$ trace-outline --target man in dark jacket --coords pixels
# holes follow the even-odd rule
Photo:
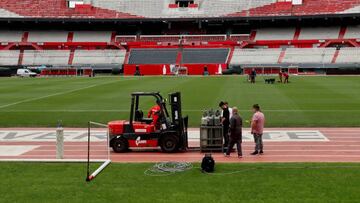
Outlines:
[[[242,158],[242,150],[241,146],[242,142],[242,118],[239,116],[237,107],[233,107],[232,110],[232,114],[233,114],[230,120],[230,139],[227,150],[225,156],[230,156],[231,149],[233,148],[236,143],[237,146],[237,150],[239,159],[240,158]]]
[[[229,134],[230,116],[230,108],[229,110],[227,102],[220,101],[219,106],[222,110],[221,117],[221,122],[223,126],[223,130],[224,144],[224,153],[228,146],[229,140]]]

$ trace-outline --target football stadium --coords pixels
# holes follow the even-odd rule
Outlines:
[[[72,0],[24,0],[18,1],[0,0],[0,172],[0,202],[290,202],[360,202],[360,0]]]

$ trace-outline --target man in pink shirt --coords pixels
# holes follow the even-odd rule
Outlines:
[[[265,117],[263,113],[261,112],[260,107],[258,104],[254,104],[252,109],[254,113],[252,118],[251,125],[251,133],[253,134],[255,143],[255,150],[251,155],[263,154],[263,143],[262,138],[265,121]]]

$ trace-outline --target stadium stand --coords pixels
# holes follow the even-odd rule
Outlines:
[[[48,50],[44,51],[32,50],[25,50],[23,54],[23,57],[22,64],[25,65],[67,65],[69,60],[70,52],[69,50]]]
[[[360,49],[358,48],[341,48],[339,52],[339,54],[336,60],[336,63],[360,63]]]
[[[235,49],[232,58],[230,65],[252,64],[277,64],[281,51],[281,49]]]
[[[311,15],[310,19],[317,15],[328,14],[360,13],[360,0],[337,1],[333,0],[302,0],[300,4],[285,0],[196,0],[187,3],[171,0],[77,0],[82,3],[69,6],[70,0],[27,0],[15,2],[8,0],[0,0],[0,17],[5,27],[0,27],[0,36],[1,66],[38,66],[38,65],[76,67],[85,66],[92,67],[113,64],[117,67],[123,64],[128,74],[132,74],[138,64],[144,74],[161,74],[164,66],[174,65],[187,67],[189,74],[203,74],[204,67],[208,68],[213,75],[220,69],[232,65],[276,65],[276,68],[297,64],[311,64],[317,68],[316,64],[327,64],[333,67],[338,67],[342,64],[357,66],[360,46],[360,28],[353,15],[348,24],[342,18],[339,22],[330,20],[323,24],[315,23],[296,16]],[[34,28],[23,22],[12,22],[5,17],[29,20],[34,19]],[[271,16],[269,18],[226,18],[229,17]],[[54,18],[58,26],[47,27]],[[283,24],[279,24],[273,16],[280,16]],[[257,23],[251,24],[254,19],[261,19]],[[180,18],[178,19],[161,19],[163,18]],[[291,15],[297,18],[287,18]],[[180,19],[187,18],[185,22]],[[44,21],[43,25],[36,27]],[[77,28],[80,24],[85,26]],[[11,27],[17,27],[18,31]],[[289,21],[289,25],[284,24]]]
[[[297,48],[287,48],[282,62],[285,63],[297,64],[308,63],[327,64],[332,62],[336,49],[334,48],[301,48],[303,49]]]
[[[7,58],[2,61],[1,65],[73,65],[120,64],[147,65],[154,64],[165,65],[182,63],[190,67],[198,63],[197,68],[205,66],[220,65],[264,64],[305,64],[310,63],[333,64],[356,61],[356,59],[346,60],[347,55],[354,54],[358,56],[357,50],[360,45],[356,39],[360,39],[360,26],[333,26],[331,27],[305,27],[259,28],[252,30],[247,34],[235,34],[227,35],[223,34],[195,35],[122,35],[115,36],[115,31],[38,31],[34,30],[28,31],[0,31],[0,49],[6,50],[13,49],[18,50],[15,55],[11,54],[12,59]],[[345,46],[354,47],[346,51]],[[337,50],[330,46],[342,48]],[[124,42],[126,47],[121,46]],[[5,54],[1,55],[6,58]]]
[[[255,40],[293,40],[295,32],[295,28],[264,28],[260,29],[257,29],[256,31],[256,35]]]
[[[76,50],[74,54],[74,57],[72,63],[74,65],[86,65],[86,64],[90,65],[113,64],[123,64],[125,57],[126,51],[124,50]]]
[[[31,31],[29,33],[27,41],[30,42],[38,43],[39,42],[67,42],[68,34],[68,32],[66,31]]]
[[[0,33],[0,41],[1,43],[6,42],[18,42],[22,41],[22,37],[23,33],[22,31],[7,31],[1,30]]]
[[[304,27],[306,28],[302,28],[300,33],[299,38],[300,40],[317,39],[321,40],[328,39],[338,39],[339,37],[340,27]]]
[[[344,36],[345,39],[360,39],[360,26],[348,26],[346,32]]]
[[[196,7],[190,8],[169,8],[170,4],[176,1],[164,0],[130,0],[132,1],[124,0],[86,0],[85,3],[88,3],[100,8],[113,9],[119,12],[130,13],[135,15],[142,16],[150,18],[169,18],[178,17],[199,17],[203,16],[212,17],[217,17],[241,10],[245,10],[273,3],[276,0],[259,0],[255,1],[243,0],[201,0],[195,1]]]
[[[15,17],[22,17],[17,14],[4,9],[0,8],[0,17],[6,17],[4,18]]]
[[[0,65],[17,65],[18,63],[20,51],[18,50],[0,50]]]
[[[111,10],[100,8],[95,7],[91,5],[76,5],[75,8],[69,8],[68,5],[67,0],[30,0],[16,1],[16,3],[11,0],[0,0],[0,16],[5,17],[26,17],[49,18],[97,18],[101,19],[116,18],[139,18],[139,16],[132,15],[127,13],[118,12]]]
[[[300,5],[289,1],[265,0],[194,0],[194,4],[190,4],[186,7],[181,7],[172,0],[84,0],[79,4],[74,5],[74,8],[69,7],[68,0],[30,0],[18,1],[15,3],[11,0],[0,0],[0,17],[26,17],[49,18],[94,18],[105,19],[116,18],[120,19],[137,18],[177,18],[182,17],[186,18],[191,17],[219,17],[226,16],[230,17],[259,16],[291,16],[312,15],[340,13],[358,13],[360,10],[360,2],[357,0],[348,0],[344,1],[332,0],[303,0]]]
[[[175,64],[176,62],[177,57],[178,53],[178,49],[131,49],[130,51],[130,55],[128,64]]]
[[[358,13],[359,11],[358,6],[359,8],[360,2],[357,0],[347,0],[343,1],[333,0],[304,0],[299,4],[294,4],[290,1],[278,1],[267,5],[261,6],[247,10],[240,11],[227,15],[232,17],[247,16],[295,16],[318,15],[324,14],[347,13]]]
[[[75,32],[74,33],[73,40],[71,41],[76,42],[111,42],[112,32],[106,31],[77,31]]]
[[[189,48],[185,48],[182,53],[182,63],[189,64],[199,64],[197,63],[210,64],[214,63],[217,64],[222,64],[226,63],[229,53],[229,49],[219,49],[215,48],[211,49],[203,49]]]

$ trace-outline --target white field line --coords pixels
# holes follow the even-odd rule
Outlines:
[[[90,109],[40,109],[36,110],[32,109],[31,110],[25,109],[23,110],[0,110],[0,112],[53,112],[129,112],[129,110],[127,109],[98,109],[94,110]],[[286,109],[267,109],[269,110],[264,109],[263,112],[336,112],[360,112],[360,108],[359,110],[333,110],[335,109],[329,110],[318,110],[316,109],[312,110],[308,110]],[[41,97],[24,100],[17,102],[1,106],[0,105],[0,109],[18,104],[41,99],[59,95],[64,94],[65,94],[84,89],[93,87],[94,86],[91,86],[80,89],[78,89],[66,92],[58,93]],[[205,110],[187,109],[182,110],[185,112],[202,112]],[[251,110],[240,109],[239,111],[242,112],[251,112]]]
[[[75,162],[73,163],[81,162],[79,163],[87,162],[87,159],[25,159],[21,158],[17,159],[16,158],[12,159],[0,159],[1,162],[35,162],[49,162],[51,163],[56,162],[60,162],[67,163],[67,162],[71,163]],[[90,162],[103,162],[107,161],[106,159],[102,160],[103,159],[99,159],[95,160],[91,160]]]
[[[92,88],[98,86],[105,85],[118,82],[133,80],[134,79],[130,79],[126,80],[118,80],[102,83],[100,83],[83,87],[70,90],[56,93],[42,96],[33,98],[26,99],[11,103],[0,106],[0,109],[12,106],[23,103],[39,100],[51,97],[56,96],[62,95],[74,92],[79,91],[86,89]]]

